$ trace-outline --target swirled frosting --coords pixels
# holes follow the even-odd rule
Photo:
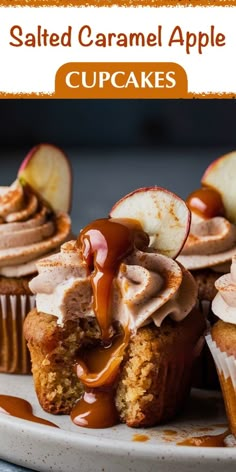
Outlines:
[[[215,283],[216,288],[218,292],[213,300],[212,305],[212,310],[218,317],[224,321],[229,323],[236,324],[236,255],[232,259],[232,263],[230,268],[230,272],[220,277]]]
[[[59,248],[62,243],[66,240],[70,232],[70,220],[69,216],[63,213],[53,214],[38,198],[32,191],[25,190],[17,180],[9,187],[0,187],[0,275],[8,277],[19,277],[36,272],[36,261],[41,257]]]
[[[236,254],[236,226],[223,217],[215,217],[208,219],[204,219],[198,216],[193,213],[190,233],[183,249],[177,260],[183,264],[187,269],[192,270],[200,269],[209,267],[220,272],[224,272],[229,270],[229,265],[234,254]]]
[[[144,252],[136,250],[121,262],[116,276],[113,281],[111,308],[113,320],[119,320],[123,326],[129,325],[130,329],[135,330],[141,326],[153,321],[159,327],[163,320],[168,316],[177,321],[181,321],[192,309],[196,303],[197,289],[191,274],[179,264],[168,257],[155,253]],[[82,260],[75,241],[71,241],[62,245],[61,252],[41,260],[37,264],[39,274],[30,282],[30,288],[36,295],[37,310],[46,313],[57,316],[60,325],[69,320],[74,320],[80,317],[94,317],[93,304],[93,293],[91,283],[91,277],[87,272],[86,266]]]

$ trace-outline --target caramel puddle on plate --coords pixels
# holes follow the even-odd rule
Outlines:
[[[220,434],[214,435],[206,435],[197,437],[191,436],[193,437],[189,437],[184,440],[177,443],[177,445],[185,446],[204,447],[226,447],[226,445],[224,441],[226,437],[231,433],[228,430]]]
[[[227,430],[222,433],[218,434],[212,434],[200,436],[190,436],[190,433],[185,430],[174,430],[168,429],[170,430],[164,430],[161,432],[163,441],[164,439],[166,442],[176,442],[176,446],[183,446],[206,447],[227,447],[224,440],[231,433]],[[151,438],[145,434],[134,434],[132,438],[133,441],[144,442],[148,441]],[[194,428],[194,431],[205,432],[214,431],[214,427],[208,426],[210,427],[198,427]],[[177,442],[176,441],[181,435],[186,435],[187,432],[188,436],[181,440]]]
[[[175,436],[179,433],[175,430],[174,430],[166,429],[168,430],[163,430],[163,434],[166,436]]]
[[[150,438],[148,435],[144,434],[134,434],[132,438],[132,441],[141,442],[145,442],[151,439]]]
[[[204,447],[226,447],[224,440],[230,434],[228,430],[222,433],[218,434],[215,428],[218,427],[218,428],[227,427],[227,424],[219,424],[216,426],[210,425],[205,427],[201,426],[191,428],[191,430],[181,429],[172,430],[172,429],[162,431],[162,440],[166,442],[171,442],[177,445],[187,446]],[[195,433],[201,433],[211,433],[199,436],[195,436]],[[217,434],[210,434],[214,432]]]
[[[33,414],[33,408],[29,402],[21,398],[13,396],[4,395],[0,395],[0,413],[16,417],[38,423],[58,428],[56,424],[42,418],[38,417]]]

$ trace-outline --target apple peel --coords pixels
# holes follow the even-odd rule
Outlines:
[[[54,211],[70,212],[71,204],[72,175],[70,163],[64,152],[55,146],[50,144],[40,144],[31,149],[21,165],[17,176],[22,186],[29,185]]]
[[[201,181],[202,185],[216,189],[222,197],[226,215],[230,222],[236,224],[236,158],[236,150],[217,159],[209,165],[203,175]]]
[[[109,216],[113,218],[131,218],[139,221],[143,229],[149,236],[150,240],[149,247],[154,251],[175,259],[183,247],[188,236],[191,220],[191,214],[187,206],[183,200],[172,192],[160,187],[148,187],[141,188],[130,193],[117,202],[113,207]]]

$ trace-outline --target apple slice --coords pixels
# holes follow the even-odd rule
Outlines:
[[[206,170],[201,180],[202,185],[216,189],[220,194],[222,198],[225,209],[226,216],[231,222],[236,224],[236,150],[223,156],[214,161],[210,165]]]
[[[149,235],[150,241],[149,246],[154,250],[164,255],[174,258],[179,254],[187,238],[189,231],[191,219],[190,211],[184,201],[171,192],[159,187],[149,187],[145,188],[141,188],[125,196],[114,205],[110,213],[110,217],[115,218],[131,218],[139,221],[144,231]]]
[[[71,207],[72,181],[72,174],[70,164],[64,152],[55,146],[48,144],[39,144],[30,150],[28,154],[22,163],[18,172],[18,178],[21,184],[23,185],[27,184],[47,202],[54,211],[60,211],[69,212]]]

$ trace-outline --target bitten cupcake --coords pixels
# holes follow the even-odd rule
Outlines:
[[[202,188],[191,193],[187,199],[187,203],[191,211],[192,217],[190,232],[184,247],[177,259],[180,262],[191,272],[198,286],[198,298],[202,309],[211,325],[217,320],[211,310],[211,303],[216,293],[215,283],[220,275],[228,272],[233,255],[236,254],[236,207],[234,199],[234,191],[231,184],[232,179],[236,179],[236,153],[231,153],[215,161],[205,172],[202,178]],[[207,388],[216,388],[218,385],[218,379],[207,346],[201,369],[200,376],[200,385]]]
[[[57,164],[60,168],[61,160],[65,160],[63,153],[58,149],[48,145],[40,145],[32,150],[22,165],[16,181],[8,187],[0,187],[0,340],[1,344],[0,355],[0,372],[25,374],[31,371],[30,358],[23,333],[23,324],[26,314],[35,306],[35,298],[29,287],[29,282],[36,273],[36,262],[41,257],[58,250],[61,244],[68,239],[70,232],[70,218],[67,213],[53,208],[44,198],[44,186],[42,165],[44,159],[48,174],[47,191],[50,192],[50,180],[53,176],[49,166]],[[55,190],[52,199],[54,204],[56,203]],[[63,177],[67,180],[65,172]],[[38,188],[41,184],[40,194]],[[68,166],[68,177],[70,171]],[[60,185],[59,178],[57,184]],[[55,186],[55,182],[51,184]]]
[[[24,330],[32,360],[32,369],[37,396],[43,408],[50,413],[69,413],[74,423],[81,426],[98,428],[111,426],[120,421],[132,427],[149,426],[166,421],[174,417],[182,408],[190,391],[193,363],[201,351],[206,324],[204,317],[196,308],[197,288],[192,275],[174,259],[184,243],[188,233],[190,218],[189,210],[183,201],[173,194],[163,189],[155,187],[137,190],[123,198],[113,207],[109,218],[94,221],[82,230],[77,240],[65,243],[58,254],[41,260],[37,265],[39,273],[30,283],[30,288],[36,295],[36,309],[31,311],[25,321]]]
[[[236,255],[232,260],[231,268],[229,273],[222,276],[216,281],[217,294],[212,303],[212,310],[219,319],[215,325],[211,328],[210,333],[206,338],[217,368],[229,423],[232,434],[236,437]]]

